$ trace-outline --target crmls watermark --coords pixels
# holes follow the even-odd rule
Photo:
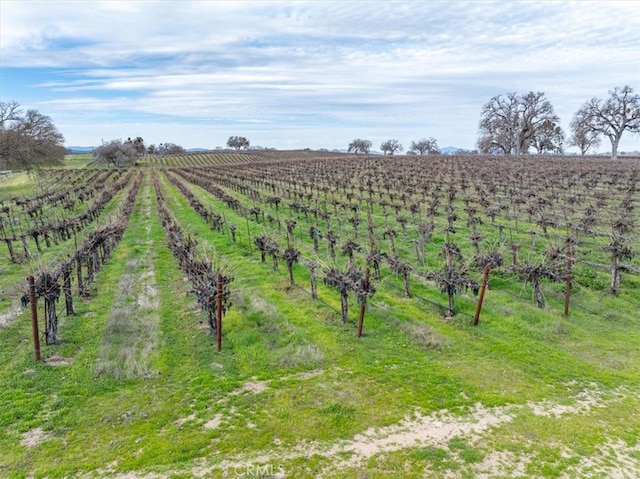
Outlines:
[[[268,479],[285,478],[285,471],[284,466],[280,465],[266,464],[261,465],[257,464],[251,464],[247,465],[234,467],[232,470],[236,477],[241,477],[249,479],[257,478],[262,479]]]

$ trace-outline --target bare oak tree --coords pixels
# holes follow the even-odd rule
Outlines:
[[[587,125],[583,117],[575,116],[574,117],[570,125],[572,133],[569,139],[569,146],[575,146],[579,148],[582,156],[584,156],[590,149],[599,147],[602,142],[598,133],[591,130]]]
[[[411,151],[415,152],[420,155],[431,154],[435,154],[440,153],[436,138],[430,137],[429,139],[423,138],[417,141],[413,141],[411,145]]]
[[[356,139],[349,144],[348,149],[349,154],[352,152],[356,154],[360,153],[367,154],[369,153],[372,146],[372,142],[370,140]]]
[[[53,123],[50,117],[44,115],[32,109],[23,114],[16,101],[0,102],[0,165],[11,168],[33,168],[47,162],[55,162],[63,160],[66,151],[63,145],[65,139]]]
[[[162,156],[187,154],[187,152],[185,148],[179,145],[168,142],[160,143],[155,149],[155,154],[162,155]]]
[[[605,100],[593,98],[584,104],[575,114],[571,124],[575,134],[598,136],[603,135],[609,138],[612,147],[611,152],[611,159],[616,161],[618,147],[620,139],[625,130],[635,133],[640,132],[640,95],[634,94],[634,90],[629,85],[621,88],[617,87],[609,93],[609,98]]]
[[[131,144],[138,153],[140,155],[142,155],[146,153],[147,149],[143,138],[139,136],[138,136],[134,139],[128,138],[126,142],[126,143]]]
[[[535,148],[538,154],[548,153],[563,154],[564,134],[562,128],[556,123],[546,119],[539,127],[535,133],[531,141],[531,145]]]
[[[123,167],[135,164],[140,154],[131,141],[123,142],[119,138],[105,143],[93,150],[93,162],[100,164],[110,164],[116,167]]]
[[[0,129],[4,130],[8,128],[7,125],[11,122],[19,120],[21,111],[20,112],[19,104],[15,101],[8,102],[0,102]]]
[[[382,143],[380,146],[381,151],[386,155],[394,155],[394,153],[403,151],[403,146],[399,142],[399,141],[394,139],[390,139]]]
[[[542,92],[535,92],[531,91],[523,95],[511,93],[495,96],[482,108],[479,128],[480,134],[477,145],[481,153],[498,153],[508,155],[517,155],[526,154],[536,135],[547,122],[557,125],[559,118],[555,115],[553,107]]]

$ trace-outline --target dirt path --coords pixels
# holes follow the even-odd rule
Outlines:
[[[338,477],[344,469],[362,467],[374,456],[404,449],[431,446],[447,449],[449,441],[454,438],[462,438],[469,444],[481,443],[483,437],[490,434],[491,429],[510,422],[523,414],[557,418],[565,416],[585,414],[596,408],[603,408],[629,395],[631,391],[623,390],[605,394],[593,384],[580,393],[573,404],[555,404],[549,401],[531,402],[521,405],[487,408],[479,403],[462,414],[454,414],[449,411],[438,411],[426,416],[417,411],[407,416],[397,424],[381,428],[370,428],[348,440],[333,442],[311,442],[299,445],[292,450],[273,449],[252,457],[240,456],[226,459],[214,467],[195,468],[190,472],[196,477],[204,477],[218,469],[224,471],[248,469],[257,464],[275,464],[306,457],[318,456],[330,459],[331,465],[314,477]],[[581,459],[579,463],[569,469],[564,477],[606,477],[618,479],[635,479],[640,476],[640,443],[632,447],[619,440],[609,439],[594,456]],[[481,462],[466,465],[457,474],[451,471],[445,476],[450,478],[461,477],[465,473],[470,477],[480,478],[503,477],[529,477],[525,467],[534,459],[525,453],[517,454],[507,451],[494,451],[487,454]],[[557,448],[568,458],[575,453],[558,443]],[[275,477],[288,477],[285,470],[276,471]]]
[[[242,454],[228,457],[216,464],[205,466],[207,460],[203,457],[203,464],[184,471],[173,471],[168,475],[151,473],[142,475],[133,473],[114,475],[119,479],[163,479],[172,475],[186,474],[192,477],[233,477],[244,472],[261,470],[271,478],[288,478],[296,475],[287,473],[286,462],[315,456],[328,459],[329,466],[315,473],[314,478],[341,477],[348,468],[355,468],[354,474],[373,457],[412,448],[436,447],[447,451],[451,439],[460,438],[470,445],[482,444],[489,438],[493,429],[512,422],[522,415],[532,415],[554,418],[587,414],[597,408],[603,408],[636,393],[623,389],[605,393],[593,384],[579,394],[573,404],[555,404],[549,401],[530,402],[526,404],[487,408],[480,404],[459,413],[444,410],[425,415],[415,411],[396,424],[380,428],[370,428],[350,439],[330,442],[312,441],[300,444],[294,448],[275,447],[252,454]],[[566,478],[592,478],[635,479],[640,476],[640,442],[633,447],[618,439],[609,438],[592,457],[582,456],[559,477]],[[451,457],[461,465],[458,470],[436,471],[425,470],[425,477],[445,477],[451,479],[461,477],[488,479],[495,477],[533,477],[526,467],[536,459],[526,452],[514,452],[510,450],[494,450],[488,452],[481,461],[466,464],[456,451],[450,451]],[[261,388],[253,388],[251,383],[233,393],[258,394],[267,389],[268,384],[261,384]],[[564,457],[575,457],[575,452],[561,444],[545,444],[559,450]],[[211,422],[219,423],[223,418],[219,413]]]

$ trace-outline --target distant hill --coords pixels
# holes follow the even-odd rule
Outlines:
[[[455,154],[459,152],[466,152],[470,151],[459,147],[447,146],[448,147],[441,148],[441,153],[444,154]]]

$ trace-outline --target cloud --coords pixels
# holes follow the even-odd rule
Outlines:
[[[38,97],[36,107],[50,107],[73,129],[73,114],[90,122],[119,115],[123,129],[129,117],[144,118],[157,125],[171,123],[173,130],[193,139],[192,124],[243,125],[274,135],[274,142],[286,141],[287,132],[300,126],[316,139],[321,128],[333,131],[337,126],[348,135],[387,128],[389,137],[423,131],[420,136],[437,136],[441,143],[473,147],[480,107],[492,96],[510,91],[544,90],[567,127],[573,112],[590,96],[603,96],[614,86],[637,83],[640,13],[627,2],[216,2],[30,2],[6,1],[0,2],[1,68],[18,71],[36,68],[45,73],[25,84]],[[24,91],[15,86],[3,80],[3,92]],[[66,138],[74,138],[74,132],[65,132]]]

